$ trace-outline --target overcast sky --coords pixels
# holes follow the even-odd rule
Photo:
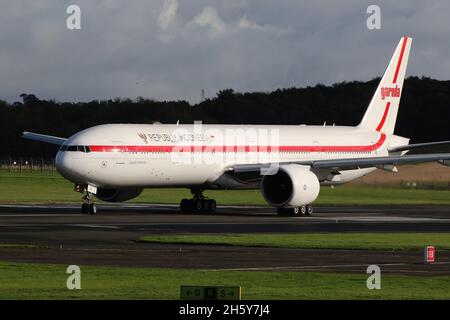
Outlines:
[[[203,87],[207,97],[213,97],[219,89],[232,88],[237,91],[269,91],[285,87],[313,85],[355,80],[369,80],[382,74],[401,36],[408,35],[414,37],[407,75],[429,76],[440,79],[450,79],[450,1],[363,1],[359,0],[337,1],[251,0],[94,0],[2,0],[0,4],[0,99],[11,101],[20,100],[20,92],[35,93],[39,98],[71,101],[143,96],[160,100],[184,99],[197,104]],[[71,3],[81,7],[81,30],[67,30],[66,25],[66,9]],[[371,3],[381,7],[381,30],[367,30],[367,8]]]

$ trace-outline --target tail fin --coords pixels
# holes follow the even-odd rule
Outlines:
[[[373,97],[359,126],[360,127],[381,132],[388,134],[393,134],[395,126],[406,69],[412,40],[413,39],[405,36],[400,41],[381,80]]]

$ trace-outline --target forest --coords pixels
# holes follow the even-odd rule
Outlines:
[[[191,104],[186,101],[157,101],[141,97],[133,98],[118,98],[85,102],[61,102],[54,100],[43,100],[32,93],[23,93],[18,96],[18,101],[10,103],[0,100],[0,140],[2,145],[0,158],[17,157],[53,157],[57,150],[56,146],[21,139],[21,131],[28,131],[64,137],[68,137],[85,128],[106,123],[152,123],[156,121],[163,123],[192,123],[197,119],[206,124],[285,124],[332,125],[357,125],[361,119],[380,79],[376,78],[366,82],[355,81],[338,83],[328,86],[319,84],[302,88],[290,88],[280,89],[270,92],[236,92],[232,89],[221,90],[216,95],[197,104]],[[410,77],[405,80],[395,134],[411,138],[412,143],[442,140],[450,140],[450,81],[437,80],[426,77]]]

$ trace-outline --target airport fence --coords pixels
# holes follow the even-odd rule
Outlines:
[[[45,172],[56,173],[55,160],[46,158],[35,158],[13,157],[6,158],[0,159],[0,170],[4,171],[13,172]]]
[[[427,174],[422,174],[422,179],[408,179],[400,178],[387,181],[381,178],[361,179],[349,183],[349,186],[362,187],[385,187],[409,189],[425,189],[450,190],[450,181],[445,177],[438,177],[434,175],[427,178]],[[7,158],[0,158],[0,171],[4,172],[19,173],[30,173],[34,172],[39,173],[56,174],[55,160],[52,158],[38,158],[16,157],[9,157]]]

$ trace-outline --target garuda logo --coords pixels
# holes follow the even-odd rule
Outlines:
[[[148,144],[148,138],[146,134],[142,133],[138,133],[138,136],[143,140],[145,144]]]

